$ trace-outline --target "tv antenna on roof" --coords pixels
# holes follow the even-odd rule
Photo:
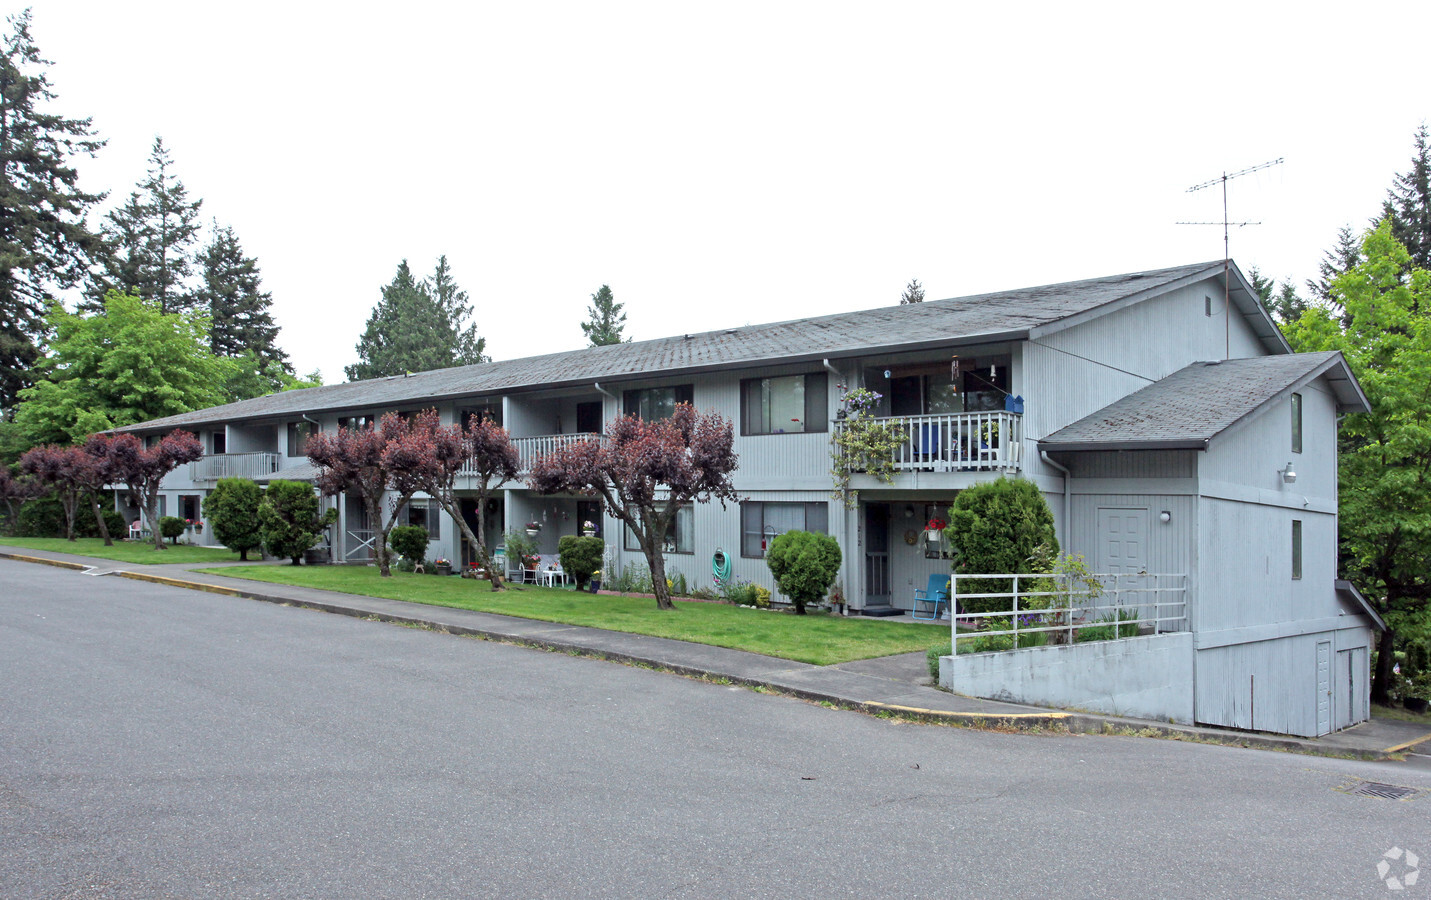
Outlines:
[[[1239,227],[1262,224],[1254,221],[1230,222],[1228,218],[1227,193],[1227,182],[1234,178],[1284,163],[1284,158],[1278,158],[1232,173],[1224,173],[1219,177],[1193,186],[1187,189],[1188,194],[1218,185],[1222,186],[1223,217],[1221,222],[1176,222],[1180,225],[1222,225],[1224,229],[1224,283],[1225,359],[1230,357],[1230,227],[1235,225]]]

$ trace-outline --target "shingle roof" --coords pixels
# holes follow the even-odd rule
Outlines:
[[[1365,400],[1339,352],[1329,351],[1194,363],[1044,437],[1039,448],[1052,451],[1068,450],[1184,448],[1205,448],[1211,439],[1291,387],[1327,373],[1343,411],[1364,411]]]
[[[1219,261],[964,297],[894,306],[550,354],[286,392],[141,423],[120,430],[157,430],[211,423],[290,416],[322,410],[377,410],[452,397],[498,393],[722,369],[734,365],[805,361],[986,339],[1018,339],[1034,328],[1141,294],[1154,295],[1180,282],[1220,273],[1224,263]]]

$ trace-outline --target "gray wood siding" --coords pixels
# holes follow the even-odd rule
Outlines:
[[[1066,454],[1066,459],[1060,461],[1066,464],[1075,478],[1190,478],[1195,476],[1197,470],[1196,451],[1116,451],[1112,452],[1087,452]]]
[[[1224,358],[1224,321],[1220,312],[1211,317],[1204,316],[1204,296],[1213,295],[1215,308],[1221,305],[1222,287],[1211,280],[1135,305],[1032,342],[1025,346],[1022,373],[1026,381],[1026,438],[1037,439],[1195,361]],[[1233,315],[1230,356],[1237,358],[1265,355],[1265,349],[1240,316]]]
[[[1266,411],[1237,425],[1217,437],[1199,462],[1199,475],[1204,481],[1244,485],[1272,492],[1290,503],[1301,504],[1304,497],[1334,507],[1337,494],[1336,400],[1322,378],[1299,391],[1303,398],[1303,449],[1300,454],[1291,451],[1291,391],[1274,400]],[[1294,484],[1285,485],[1278,473],[1290,460],[1298,477]]]
[[[1090,568],[1095,569],[1098,557],[1097,511],[1101,508],[1147,509],[1148,528],[1145,560],[1149,573],[1194,575],[1192,557],[1193,537],[1196,533],[1196,499],[1188,495],[1161,494],[1151,491],[1114,494],[1079,494],[1076,481],[1072,505],[1073,526],[1064,552],[1082,555]],[[1160,522],[1159,513],[1164,510],[1171,512],[1171,520],[1167,523]]]
[[[1316,651],[1318,642],[1330,640],[1328,635],[1303,635],[1287,638],[1197,651],[1195,667],[1195,719],[1200,724],[1310,736],[1316,736]]]

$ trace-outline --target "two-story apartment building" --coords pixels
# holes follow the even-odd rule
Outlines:
[[[198,433],[210,455],[165,481],[168,512],[197,519],[202,498],[219,477],[312,478],[303,443],[313,431],[359,426],[385,412],[436,408],[447,423],[485,414],[508,428],[525,463],[566,442],[594,438],[618,414],[661,415],[683,400],[735,422],[739,467],[733,480],[744,499],[733,508],[698,504],[679,514],[668,540],[667,572],[682,572],[691,584],[711,584],[712,556],[719,549],[733,562],[731,575],[774,587],[762,556],[770,538],[790,529],[827,531],[845,552],[841,582],[853,610],[870,613],[911,608],[914,589],[951,565],[925,537],[925,527],[965,487],[1006,474],[1031,479],[1049,498],[1063,550],[1083,554],[1094,570],[1185,574],[1189,622],[1197,634],[1198,722],[1314,734],[1366,717],[1366,660],[1374,618],[1348,587],[1336,587],[1336,417],[1367,408],[1360,390],[1339,354],[1293,354],[1235,266],[1220,261],[1003,292],[686,335],[283,393],[131,426],[149,436],[180,427]],[[841,387],[864,386],[882,395],[875,413],[900,430],[893,484],[855,473],[856,502],[848,506],[832,494],[832,432],[840,428]],[[539,520],[544,553],[601,511],[588,497],[540,497],[518,482],[469,518],[483,515],[494,547],[504,529]],[[341,498],[331,541],[335,560],[357,562],[369,558],[373,533],[357,498]],[[432,554],[468,559],[457,529],[421,497],[404,514],[433,534]],[[609,517],[601,525],[616,567],[642,558],[635,545]],[[1307,678],[1327,687],[1309,714],[1299,698]],[[1262,695],[1279,689],[1290,693],[1278,703]]]

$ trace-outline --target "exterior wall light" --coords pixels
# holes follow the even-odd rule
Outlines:
[[[1171,512],[1168,510],[1162,510],[1159,514],[1159,518],[1162,523],[1166,524],[1170,522],[1172,518]]]
[[[1296,483],[1297,475],[1293,469],[1291,460],[1289,461],[1285,469],[1279,471],[1283,482],[1287,484]]]

